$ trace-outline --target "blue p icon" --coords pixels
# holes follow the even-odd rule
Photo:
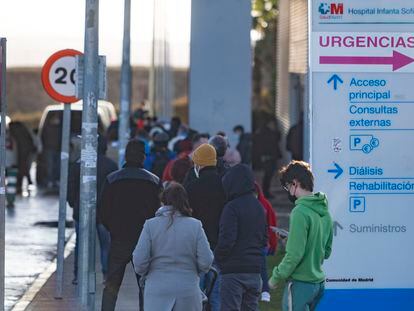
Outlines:
[[[365,197],[350,197],[349,206],[349,211],[354,213],[355,212],[365,212],[365,207],[366,209],[365,202]]]
[[[359,144],[361,143],[361,138],[357,137],[354,137],[353,140],[353,146],[355,147]]]

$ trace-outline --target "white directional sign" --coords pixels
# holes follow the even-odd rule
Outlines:
[[[325,264],[327,292],[317,310],[354,310],[414,310],[414,269],[411,269],[414,253],[414,167],[412,163],[414,148],[411,142],[414,132],[414,2],[410,0],[365,0],[319,1],[311,0],[310,75],[310,109],[312,113],[311,161],[316,180],[315,189],[328,193],[329,205],[334,221],[334,239],[332,256]]]

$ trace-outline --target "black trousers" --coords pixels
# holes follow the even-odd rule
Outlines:
[[[117,240],[111,240],[111,245],[109,255],[109,261],[108,272],[102,299],[102,311],[114,311],[119,291],[124,275],[127,264],[132,261],[132,254],[135,248],[136,243]],[[139,292],[139,310],[143,311],[143,291],[140,286],[140,276],[136,274],[136,276]]]
[[[270,194],[270,188],[272,179],[274,176],[276,172],[277,168],[277,164],[276,159],[272,158],[264,160],[262,164],[262,165],[264,172],[263,178],[262,181],[262,189],[265,196],[268,197]]]

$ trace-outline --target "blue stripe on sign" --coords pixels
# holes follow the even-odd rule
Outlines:
[[[349,290],[326,290],[323,298],[316,311],[350,311],[348,310],[357,311],[369,311],[367,310],[384,311],[399,310],[403,311],[414,310],[414,289],[353,289]]]

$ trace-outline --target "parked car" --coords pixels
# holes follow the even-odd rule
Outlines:
[[[39,143],[39,153],[37,159],[36,179],[39,186],[56,186],[59,176],[60,155],[61,147],[62,124],[63,116],[63,104],[59,104],[46,107],[41,118],[38,131]],[[98,133],[104,135],[112,120],[117,117],[113,106],[110,102],[98,100]],[[71,129],[70,133],[72,142],[74,137],[81,135],[82,123],[82,100],[71,105]]]

